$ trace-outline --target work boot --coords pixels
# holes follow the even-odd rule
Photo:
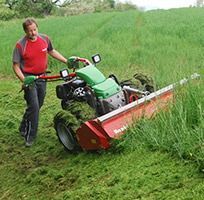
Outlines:
[[[25,146],[27,147],[31,147],[33,145],[34,141],[26,141]]]

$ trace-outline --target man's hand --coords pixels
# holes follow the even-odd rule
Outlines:
[[[17,76],[21,81],[22,82],[22,86],[23,88],[23,84],[25,88],[24,82],[24,78],[25,78],[23,73],[22,72],[20,68],[20,63],[17,63],[13,62],[13,67],[14,71]]]

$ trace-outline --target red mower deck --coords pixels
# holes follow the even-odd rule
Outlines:
[[[125,133],[125,131],[135,122],[133,121],[139,120],[143,115],[146,119],[150,117],[158,111],[160,107],[164,107],[168,105],[173,99],[173,91],[176,86],[185,84],[189,79],[183,79],[177,84],[175,83],[155,92],[136,101],[126,105],[105,115],[104,115],[93,120],[88,121],[82,124],[76,131],[77,138],[80,145],[84,150],[90,150],[105,149],[110,147],[110,141],[114,138],[116,138]],[[191,75],[190,79],[194,79],[199,77],[199,74],[195,73],[196,74]]]

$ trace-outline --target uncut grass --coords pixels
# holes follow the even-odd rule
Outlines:
[[[204,22],[202,21],[203,15],[203,8],[189,8],[187,9],[178,9],[150,11],[144,13],[137,11],[90,14],[92,15],[75,16],[64,18],[58,18],[38,19],[39,27],[39,31],[48,35],[51,39],[55,48],[63,55],[68,58],[73,55],[91,59],[92,54],[101,53],[102,61],[97,67],[105,72],[106,78],[112,72],[116,74],[121,79],[131,76],[138,68],[152,75],[161,88],[195,72],[204,74],[203,63],[202,59],[203,53],[203,32]],[[12,58],[13,48],[18,39],[24,35],[22,28],[22,20],[15,20],[8,22],[0,22],[1,49],[0,66],[0,73],[4,75],[13,74],[12,65]],[[48,64],[48,69],[56,73],[62,68],[64,68],[64,64],[49,57]]]
[[[169,102],[169,112],[165,109],[160,108],[159,112],[151,119],[143,119],[138,121],[136,126],[130,129],[123,139],[118,141],[119,144],[117,144],[119,148],[132,150],[143,147],[147,147],[153,150],[162,150],[167,151],[174,155],[183,159],[191,160],[197,163],[198,167],[203,171],[204,167],[204,158],[203,160],[204,152],[204,112],[203,114],[204,106],[204,102],[203,97],[204,93],[202,81],[198,83],[195,79],[193,83],[188,83],[185,88],[180,88],[174,91],[174,95],[175,101],[173,105]]]
[[[97,67],[102,70],[107,77],[113,71],[118,77],[123,78],[128,76],[132,76],[134,70],[130,71],[127,70],[130,65],[131,65],[130,61],[131,56],[134,52],[136,46],[135,35],[136,24],[140,16],[140,12],[136,11],[132,11],[130,12],[120,13],[98,29],[91,37],[90,41],[84,41],[82,47],[84,51],[87,49],[92,50],[92,52],[97,52],[101,54],[102,60],[100,64]],[[87,58],[91,56],[87,54]]]
[[[135,58],[137,65],[142,66],[151,71],[159,86],[163,87],[170,83],[176,82],[174,80],[179,80],[195,72],[202,74],[204,74],[202,55],[203,55],[203,43],[204,33],[203,31],[204,23],[202,19],[204,14],[203,8],[190,8],[186,9],[184,8],[182,9],[176,9],[152,11],[146,12],[142,17],[141,22],[138,28],[138,41],[139,45],[137,49],[135,54]],[[165,76],[165,79],[161,78]]]

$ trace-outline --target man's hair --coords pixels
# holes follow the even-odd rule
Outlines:
[[[27,30],[27,26],[31,25],[31,24],[35,23],[38,28],[38,25],[35,19],[31,18],[26,18],[23,23],[22,26],[23,24],[23,28],[25,32]]]

